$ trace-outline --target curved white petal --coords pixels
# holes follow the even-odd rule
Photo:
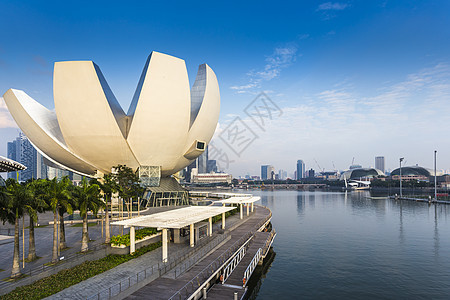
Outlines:
[[[72,151],[104,173],[109,173],[113,165],[124,164],[132,168],[138,167],[138,163],[125,140],[128,119],[110,89],[99,69],[92,61],[69,61],[55,63],[54,72],[54,96],[56,113],[64,140]]]
[[[195,102],[194,107],[197,103],[201,103],[201,106],[197,109],[191,110],[192,124],[188,133],[187,139],[183,153],[178,159],[176,165],[172,170],[168,170],[162,174],[166,175],[173,174],[188,165],[203,152],[201,151],[195,151],[197,141],[206,143],[205,147],[209,143],[216,129],[220,111],[220,94],[218,82],[215,74],[211,68],[206,64],[201,64],[199,68],[196,80],[191,95],[191,99]]]
[[[152,52],[148,59],[128,113],[131,123],[127,137],[127,141],[140,164],[145,165],[162,167],[162,172],[174,168],[179,157],[183,154],[184,146],[188,132],[190,117],[190,92],[187,72],[184,60],[157,52]]]
[[[11,114],[20,128],[40,152],[46,154],[45,156],[68,169],[72,169],[82,173],[89,174],[95,173],[96,168],[84,161],[68,149],[60,130],[57,118],[55,113],[49,110],[37,102],[24,92],[20,90],[10,89],[3,96]]]

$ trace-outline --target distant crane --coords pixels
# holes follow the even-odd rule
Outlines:
[[[335,172],[336,171],[337,171],[336,167],[335,166],[334,161],[332,161],[333,167]]]
[[[325,170],[324,168],[323,170],[315,158],[314,159],[314,160],[317,165],[319,169],[319,173],[322,169],[322,172],[323,174]]]

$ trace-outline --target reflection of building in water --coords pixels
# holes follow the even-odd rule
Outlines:
[[[306,198],[304,194],[302,193],[298,193],[297,196],[297,210],[298,214],[303,215],[305,212],[305,206]]]

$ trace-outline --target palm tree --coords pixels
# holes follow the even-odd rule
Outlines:
[[[29,247],[27,260],[32,261],[37,259],[35,244],[34,227],[37,220],[37,214],[45,211],[48,207],[45,201],[46,192],[44,180],[35,180],[28,183],[27,184],[33,196],[27,200],[24,206],[29,216]]]
[[[69,184],[68,187],[69,193],[71,197],[66,201],[59,203],[58,212],[60,221],[59,224],[59,248],[60,250],[68,248],[67,247],[65,237],[64,215],[65,213],[69,213],[70,215],[73,211],[72,210],[76,205],[75,200],[72,196],[73,192],[74,194],[75,187],[73,184]]]
[[[100,188],[103,193],[104,198],[105,202],[105,243],[110,243],[110,224],[108,207],[110,206],[110,202],[113,194],[119,191],[119,187],[116,181],[115,180],[113,175],[109,174],[105,174],[103,178],[103,182],[100,182],[95,179],[91,181],[91,184],[97,184]]]
[[[88,245],[89,240],[88,231],[88,212],[91,211],[96,215],[99,209],[103,207],[104,205],[103,201],[100,198],[100,187],[96,184],[89,184],[85,177],[82,179],[81,186],[76,188],[74,195],[77,201],[77,205],[80,212],[80,216],[83,218],[82,237],[81,252],[85,252],[89,250]]]
[[[55,178],[49,181],[48,182],[48,197],[49,205],[54,213],[53,235],[52,262],[58,262],[58,236],[57,234],[58,230],[57,226],[59,207],[63,206],[67,207],[67,211],[72,214],[72,207],[69,202],[69,200],[71,197],[69,190],[69,186],[71,183],[67,176],[65,176],[59,181]]]
[[[11,273],[11,278],[15,278],[21,275],[20,271],[19,244],[19,219],[23,216],[25,203],[28,202],[32,195],[31,189],[26,184],[20,185],[16,180],[12,179],[8,179],[6,183],[7,187],[7,191],[9,195],[5,204],[5,210],[2,215],[4,223],[6,220],[11,224],[15,224],[14,246],[13,261],[13,265]]]

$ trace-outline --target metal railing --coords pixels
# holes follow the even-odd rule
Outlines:
[[[88,299],[109,299],[116,296],[142,281],[155,274],[161,276],[165,274],[170,270],[183,261],[185,262],[179,269],[175,269],[175,278],[198,261],[198,259],[206,254],[223,241],[230,235],[226,234],[221,234],[215,236],[213,240],[209,239],[206,239],[198,243],[195,249],[190,248],[176,252],[171,259],[169,258],[167,263],[160,262],[149,267],[139,272],[112,285],[108,288],[104,289],[97,293],[87,298]]]
[[[187,298],[202,286],[209,277],[213,274],[218,272],[223,265],[227,264],[229,260],[235,253],[247,240],[253,236],[251,232],[242,237],[232,245],[223,253],[219,257],[213,261],[201,271],[192,279],[187,283],[172,296],[168,300],[177,299],[183,299]]]
[[[276,233],[275,229],[272,228],[272,231],[271,231],[269,236],[265,243],[265,244],[262,248],[262,257],[265,258],[269,250],[269,249],[273,242],[274,238],[275,237],[277,233]]]
[[[258,264],[261,258],[262,249],[260,248],[259,248],[249,265],[245,271],[243,275],[243,287],[245,287],[249,278],[250,278],[254,270]]]
[[[271,219],[272,215],[271,211],[268,216],[263,220],[258,223],[251,231],[237,241],[231,246],[220,256],[201,271],[191,280],[184,286],[175,293],[169,300],[182,299],[187,299],[204,285],[206,280],[211,277],[212,274],[216,273],[222,269],[234,255],[239,248],[249,239],[265,224]]]
[[[247,252],[248,247],[245,247],[245,245],[249,245],[249,243],[252,238],[252,236],[241,248],[232,258],[230,262],[224,268],[222,273],[223,275],[223,279],[222,284],[227,281],[228,277],[231,275],[234,270],[238,265]]]

